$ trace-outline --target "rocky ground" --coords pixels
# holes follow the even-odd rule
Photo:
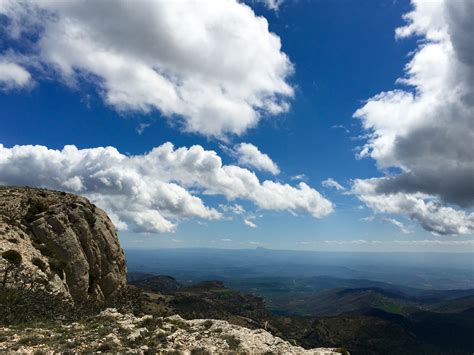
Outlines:
[[[114,309],[110,308],[102,311],[99,315],[71,323],[53,322],[5,327],[0,327],[0,352],[16,351],[22,353],[69,352],[112,352],[146,354],[161,353],[205,354],[295,354],[333,355],[344,353],[344,350],[321,348],[306,350],[274,336],[262,329],[252,330],[231,324],[225,321],[204,319],[185,320],[177,315],[166,317],[156,317],[149,315],[138,317],[128,314],[123,314]]]

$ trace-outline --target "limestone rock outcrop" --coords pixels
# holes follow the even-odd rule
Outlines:
[[[9,351],[17,351],[21,353],[52,352],[94,353],[98,352],[144,354],[155,353],[178,354],[292,354],[331,355],[350,354],[343,349],[323,348],[305,349],[277,337],[262,329],[253,330],[231,324],[225,321],[204,319],[186,320],[177,315],[166,317],[156,317],[149,315],[138,317],[128,314],[122,314],[113,309],[106,309],[95,317],[60,327],[55,327],[49,324],[36,328],[23,329],[0,327],[0,332],[5,335],[3,343],[0,340],[0,352]]]
[[[22,270],[30,280],[37,280],[47,284],[49,288],[63,294],[76,303],[90,300],[103,301],[109,299],[126,285],[126,267],[124,253],[120,246],[114,225],[106,214],[85,198],[63,192],[21,187],[0,187],[0,256],[0,268],[6,269],[11,262],[7,256],[16,252],[20,254]],[[16,282],[5,275],[4,284]]]

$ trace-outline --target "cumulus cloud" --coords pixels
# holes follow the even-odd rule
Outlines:
[[[255,145],[248,143],[240,143],[233,148],[230,153],[237,158],[239,164],[248,167],[257,169],[257,170],[270,172],[271,174],[276,175],[280,173],[280,170],[278,166],[268,155],[261,152]]]
[[[5,58],[0,58],[0,88],[6,90],[18,88],[23,88],[31,84],[31,76],[29,72],[21,66]]]
[[[7,17],[9,23],[5,27],[10,38],[30,45],[21,54],[38,63],[69,84],[75,85],[84,80],[95,84],[107,104],[120,111],[132,111],[145,113],[156,110],[173,122],[177,120],[186,131],[222,138],[229,134],[242,134],[249,128],[256,126],[262,115],[274,115],[288,110],[293,89],[287,80],[293,71],[293,66],[286,54],[282,52],[280,38],[269,31],[267,19],[255,15],[250,7],[234,0],[204,0],[178,1],[128,0],[89,2],[78,0],[2,0],[0,13]]]
[[[360,195],[361,199],[379,210],[390,209],[407,215],[420,222],[425,229],[441,234],[473,234],[472,220],[474,216],[462,210],[474,206],[474,42],[474,27],[472,21],[474,14],[474,2],[469,0],[428,2],[415,0],[413,4],[414,10],[405,16],[407,25],[396,30],[396,37],[401,39],[415,34],[423,39],[406,67],[406,76],[397,81],[407,89],[398,89],[380,93],[368,100],[364,106],[355,112],[354,116],[360,119],[370,136],[359,155],[373,158],[381,169],[395,168],[400,170],[399,175],[388,175],[379,179],[370,179],[356,184],[356,191],[370,191],[369,195]],[[458,211],[451,205],[456,205],[462,209]]]
[[[322,181],[322,186],[328,188],[333,188],[339,191],[345,190],[345,188],[332,178],[325,179],[327,180]]]
[[[295,211],[306,212],[318,219],[332,212],[333,205],[315,190],[303,183],[293,186],[267,180],[262,182],[249,170],[233,165],[223,165],[220,157],[213,151],[207,151],[202,146],[182,147],[177,149],[170,143],[165,143],[142,155],[126,156],[113,147],[83,149],[79,149],[74,146],[66,146],[61,150],[55,150],[42,146],[16,146],[9,148],[0,145],[0,184],[38,186],[75,192],[86,196],[108,212],[118,227],[147,232],[173,232],[180,220],[188,218],[217,219],[223,215],[215,209],[205,205],[201,198],[192,194],[222,195],[229,200],[241,199],[251,201],[259,208],[264,210]]]
[[[402,214],[420,223],[423,228],[436,234],[445,235],[468,234],[474,233],[474,213],[467,213],[461,210],[457,210],[451,207],[445,206],[435,199],[420,193],[410,194],[402,192],[392,193],[388,194],[379,192],[377,188],[379,182],[382,178],[375,179],[359,180],[354,181],[353,191],[364,203],[375,211],[383,213]]]

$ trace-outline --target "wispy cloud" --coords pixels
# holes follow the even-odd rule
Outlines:
[[[371,215],[373,216],[369,216],[361,218],[360,220],[366,222],[371,222],[378,221],[391,224],[395,226],[404,234],[410,234],[414,232],[403,223],[397,219],[384,216],[379,216]]]
[[[328,188],[333,188],[339,191],[344,191],[345,189],[344,187],[332,178],[325,179],[327,180],[322,181],[322,186]]]
[[[305,174],[299,174],[297,175],[291,176],[291,178],[290,179],[294,181],[296,180],[296,181],[300,180],[298,181],[307,181],[308,178],[307,177]]]
[[[340,124],[338,125],[334,125],[330,127],[333,129],[340,129],[344,131],[345,133],[349,134],[350,132],[350,130],[345,126]]]
[[[220,204],[219,207],[220,207],[222,211],[229,213],[240,215],[246,212],[243,206],[236,204],[230,205]]]
[[[390,223],[399,228],[400,231],[405,234],[409,234],[413,232],[413,231],[409,229],[401,222],[396,219],[392,218],[384,217],[381,219],[386,222]]]
[[[146,128],[150,127],[152,125],[149,123],[141,123],[137,126],[136,131],[136,132],[140,135],[144,132]]]
[[[243,220],[245,225],[246,225],[251,228],[257,228],[257,226],[253,221],[254,218],[250,217],[248,217]]]

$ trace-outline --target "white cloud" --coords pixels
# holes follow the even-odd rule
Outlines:
[[[284,1],[285,0],[253,0],[264,4],[269,10],[278,11],[281,5]]]
[[[299,175],[295,175],[290,178],[292,180],[298,180],[305,181],[307,180],[307,176],[304,174],[297,174]]]
[[[375,242],[376,241],[369,241],[361,239],[357,240],[342,241],[338,240],[327,240],[323,242],[326,244],[345,245],[356,245],[371,244]]]
[[[112,147],[84,149],[79,149],[74,146],[66,146],[61,150],[55,150],[42,146],[16,146],[9,148],[0,145],[0,184],[39,186],[62,190],[66,190],[87,196],[99,206],[109,212],[115,224],[119,227],[148,232],[173,232],[180,220],[188,218],[217,219],[223,217],[218,211],[205,205],[201,199],[190,192],[212,195],[221,195],[230,200],[240,199],[251,201],[263,210],[295,211],[306,212],[316,218],[322,217],[332,212],[332,204],[315,190],[303,183],[299,183],[296,187],[267,180],[261,183],[254,173],[246,169],[232,165],[223,165],[220,157],[213,151],[206,151],[200,146],[184,147],[175,149],[171,143],[166,143],[143,155],[125,156]]]
[[[241,143],[232,148],[234,149],[229,152],[237,158],[239,164],[245,166],[256,169],[262,171],[266,171],[276,175],[280,173],[279,167],[268,155],[261,152],[255,145],[248,143]]]
[[[391,247],[395,245],[404,245],[413,247],[416,246],[447,246],[451,247],[460,246],[466,246],[470,247],[474,246],[474,240],[437,240],[433,239],[433,240],[373,240],[328,240],[324,241],[325,244],[334,245],[373,245]]]
[[[96,84],[106,103],[120,111],[148,112],[158,110],[172,122],[178,120],[184,130],[224,139],[227,134],[240,134],[257,125],[262,115],[274,115],[288,110],[293,91],[287,80],[294,70],[288,56],[281,51],[280,38],[269,31],[267,19],[256,16],[250,7],[234,0],[201,0],[179,1],[126,0],[90,2],[75,0],[49,0],[29,1],[3,0],[0,12],[7,16],[9,23],[5,28],[12,39],[32,44],[22,54],[51,72],[70,85],[75,85],[84,80]]]
[[[257,228],[257,225],[249,218],[245,218],[244,220],[244,224],[251,228]]]
[[[344,131],[345,133],[349,134],[350,132],[350,131],[346,126],[339,124],[338,125],[334,125],[330,127],[333,129],[340,129]]]
[[[416,246],[439,246],[437,245],[446,246],[464,246],[473,247],[474,245],[474,240],[395,240],[394,242],[398,244]]]
[[[24,68],[16,63],[12,62],[6,58],[0,58],[0,88],[6,90],[18,88],[23,88],[31,84],[31,76],[29,72]]]
[[[325,179],[327,180],[322,181],[322,186],[328,188],[334,188],[339,191],[344,190],[345,190],[345,188],[332,178]]]
[[[474,214],[444,206],[434,199],[420,193],[410,194],[400,192],[387,194],[379,192],[378,187],[383,178],[374,178],[376,179],[358,180],[354,181],[353,191],[358,197],[362,201],[376,212],[398,214],[404,215],[420,223],[423,228],[436,234],[445,235],[468,234],[474,233]]]
[[[412,233],[412,231],[406,227],[403,223],[396,219],[395,218],[383,217],[382,220],[391,224],[399,228],[400,231],[404,234],[408,234]]]
[[[474,206],[474,90],[474,29],[472,25],[474,14],[474,2],[469,0],[447,1],[421,1],[415,0],[413,11],[406,15],[407,25],[396,30],[396,38],[418,35],[423,39],[406,67],[406,76],[398,80],[398,84],[404,85],[408,88],[382,92],[368,100],[364,106],[355,112],[354,116],[360,119],[369,136],[359,155],[373,158],[381,169],[396,168],[402,172],[397,175],[389,175],[383,178],[367,180],[365,185],[372,185],[368,195],[361,195],[361,199],[377,210],[392,210],[418,220],[425,229],[441,234],[466,234],[473,233],[472,221],[474,217],[462,210],[456,210],[452,205],[464,208]],[[361,190],[361,181],[355,188]]]
[[[257,216],[255,215],[248,215],[243,218],[243,220],[244,224],[249,227],[252,228],[256,228],[258,227],[256,223],[254,222],[257,218]]]
[[[152,125],[149,123],[141,123],[137,126],[136,130],[139,135],[143,134],[143,133],[145,130],[146,129]]]
[[[221,241],[224,242],[230,242],[233,240],[229,238],[222,238]]]
[[[405,224],[394,218],[386,217],[382,217],[378,218],[375,216],[369,216],[362,218],[359,220],[366,222],[373,222],[377,220],[380,221],[384,222],[389,223],[399,228],[402,233],[405,234],[409,234],[413,232],[410,229],[405,226]]]
[[[240,215],[246,212],[243,206],[242,206],[238,204],[228,205],[220,204],[219,207],[225,212],[227,212],[235,214]]]

